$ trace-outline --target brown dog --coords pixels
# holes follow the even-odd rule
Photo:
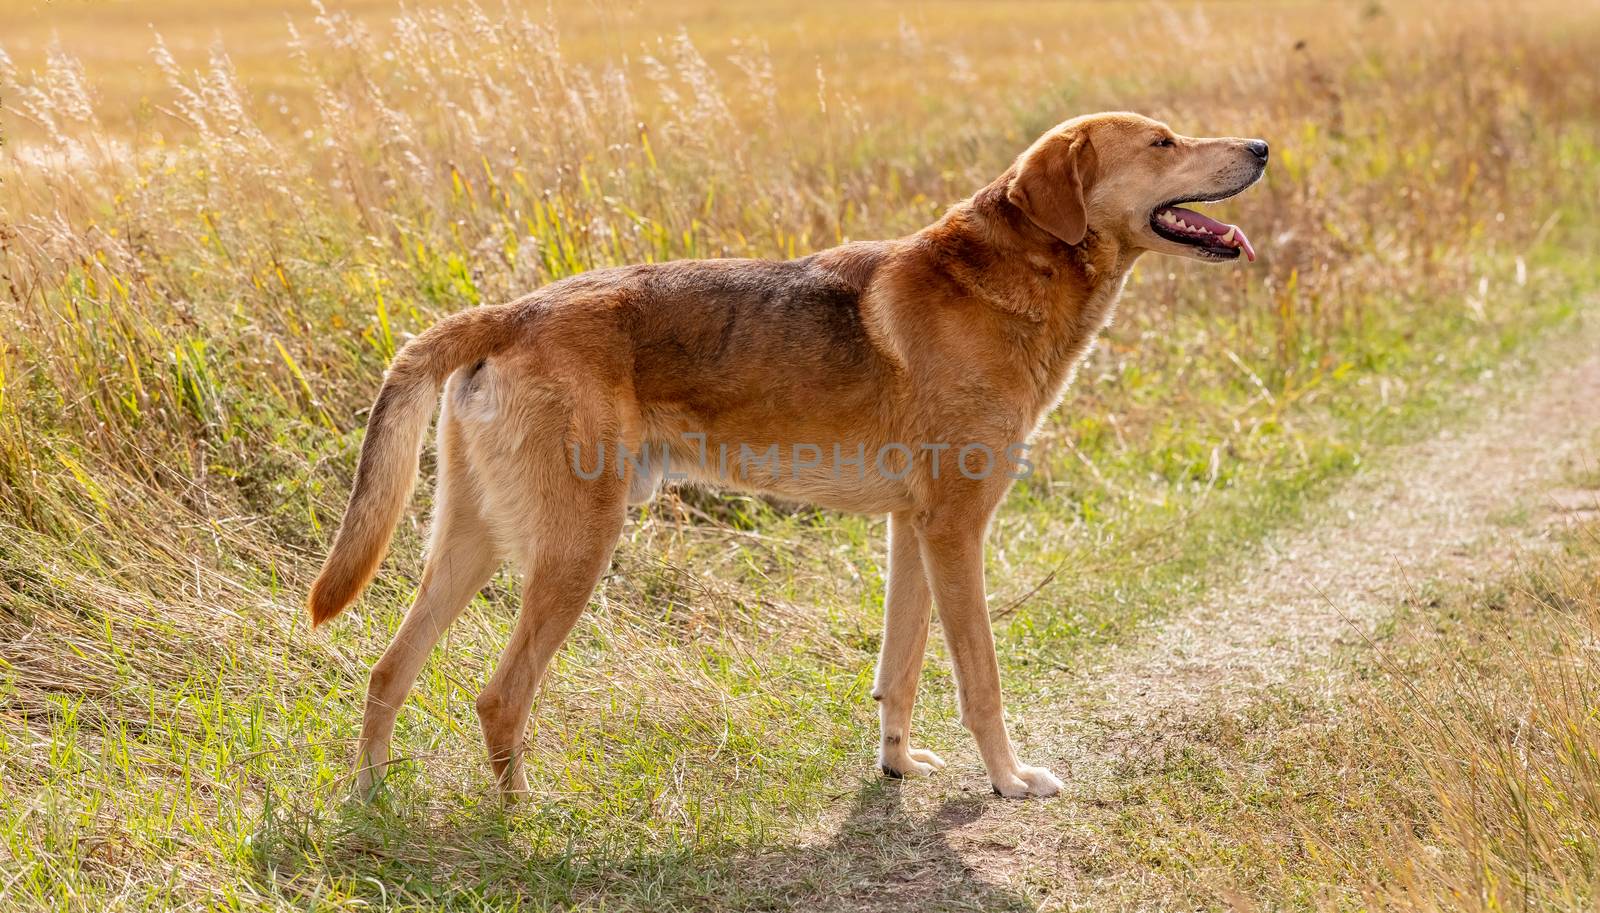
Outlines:
[[[372,670],[358,752],[356,788],[368,792],[386,767],[395,716],[431,648],[504,558],[515,559],[526,579],[520,619],[477,709],[499,786],[510,795],[528,788],[521,758],[524,731],[541,675],[587,604],[624,525],[627,504],[647,500],[668,473],[852,511],[889,514],[889,577],[882,647],[873,694],[881,703],[880,767],[891,776],[926,775],[944,763],[910,743],[910,723],[933,603],[937,604],[956,672],[961,720],[972,731],[996,792],[1009,797],[1056,794],[1062,784],[1048,770],[1019,763],[1008,737],[985,594],[983,541],[990,518],[1017,473],[1020,449],[1058,399],[1113,308],[1132,263],[1146,250],[1218,261],[1254,254],[1241,231],[1175,205],[1230,198],[1262,177],[1268,152],[1262,140],[1179,137],[1161,122],[1114,112],[1069,120],[1038,139],[1003,175],[925,230],[904,239],[846,245],[793,261],[688,261],[600,270],[552,284],[516,302],[453,314],[411,342],[396,356],[371,411],[349,508],[308,604],[314,625],[338,615],[374,575],[414,484],[420,445],[443,384],[437,504],[422,587],[394,640]]]

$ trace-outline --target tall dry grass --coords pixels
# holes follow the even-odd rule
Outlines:
[[[1351,801],[1342,821],[1315,810],[1300,822],[1309,860],[1298,876],[1330,885],[1348,884],[1370,909],[1408,911],[1591,910],[1600,897],[1600,578],[1600,537],[1592,524],[1573,533],[1563,556],[1543,560],[1486,591],[1453,592],[1420,600],[1444,620],[1417,616],[1377,650],[1376,673],[1358,689],[1341,727],[1311,740],[1311,753],[1298,760],[1307,767],[1344,771]]]
[[[771,64],[753,47],[731,59],[737,80],[718,73],[683,32],[666,38],[633,66],[569,62],[553,27],[535,16],[470,7],[405,11],[381,34],[338,12],[320,11],[311,35],[292,25],[283,51],[315,104],[289,125],[241,82],[221,47],[199,69],[177,62],[155,35],[150,57],[167,80],[159,127],[124,135],[104,130],[89,77],[66,49],[53,50],[43,71],[23,72],[0,57],[7,131],[16,134],[5,160],[0,378],[0,505],[28,527],[64,537],[144,517],[146,500],[180,491],[266,519],[286,544],[309,545],[338,496],[323,497],[328,459],[344,466],[372,379],[402,336],[441,312],[495,299],[598,265],[693,256],[792,256],[849,238],[908,232],[996,173],[1030,133],[1062,115],[1115,104],[1150,108],[1188,127],[1271,135],[1279,152],[1268,185],[1239,203],[1240,218],[1269,240],[1266,268],[1193,282],[1194,271],[1155,263],[1141,274],[1140,306],[1118,338],[1130,343],[1181,308],[1217,311],[1250,346],[1275,348],[1269,370],[1310,383],[1332,364],[1331,338],[1382,310],[1387,316],[1464,295],[1472,308],[1492,307],[1490,285],[1527,282],[1522,253],[1562,228],[1563,204],[1589,190],[1595,92],[1588,30],[1563,33],[1487,4],[1445,22],[1410,6],[1308,35],[1314,12],[1251,26],[1164,8],[1118,37],[1103,58],[1082,51],[1063,75],[1030,58],[1012,85],[970,86],[960,98],[856,100],[818,71],[814,109],[780,110]],[[1152,71],[1129,50],[1169,46],[1223,66]],[[996,116],[999,100],[1041,99],[1022,116]],[[903,108],[924,102],[939,115],[926,127]],[[901,54],[923,53],[907,35]]]

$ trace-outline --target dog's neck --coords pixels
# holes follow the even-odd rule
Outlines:
[[[1103,287],[1119,287],[1141,251],[1129,249],[1111,234],[1096,230],[1092,224],[1082,242],[1069,245],[1032,222],[1006,195],[1012,176],[1010,171],[956,207],[922,234],[944,238],[968,250],[958,259],[957,283],[964,285],[972,296],[1001,311],[1045,326],[1064,316],[1081,303],[1097,299]]]
[[[921,240],[940,249],[951,279],[982,305],[1002,316],[996,325],[1038,394],[1036,410],[1040,415],[1060,398],[1077,366],[1111,318],[1130,269],[1142,251],[1125,246],[1109,233],[1091,229],[1080,244],[1069,245],[1037,226],[1007,197],[1008,172],[918,235]]]

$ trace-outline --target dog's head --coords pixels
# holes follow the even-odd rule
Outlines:
[[[1179,206],[1184,203],[1220,201],[1240,193],[1264,175],[1269,149],[1263,140],[1231,137],[1197,138],[1179,135],[1159,121],[1132,113],[1105,113],[1071,119],[1045,134],[1018,158],[1006,195],[1035,225],[1068,244],[1079,244],[1090,230],[1113,237],[1127,249],[1153,251],[1213,261],[1238,259],[1241,252],[1254,261],[1254,251],[1241,229]]]

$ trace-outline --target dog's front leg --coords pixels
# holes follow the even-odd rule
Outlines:
[[[910,746],[910,725],[930,626],[931,595],[911,514],[899,513],[890,516],[888,581],[886,589],[883,641],[872,694],[879,703],[881,734],[878,764],[885,775],[893,778],[927,776],[945,764],[935,753]]]
[[[924,560],[955,669],[961,722],[973,733],[995,791],[1005,797],[1049,796],[1058,793],[1063,785],[1048,769],[1019,764],[1005,728],[998,667],[986,603],[983,563],[983,539],[989,512],[947,509],[927,512],[918,527]]]

